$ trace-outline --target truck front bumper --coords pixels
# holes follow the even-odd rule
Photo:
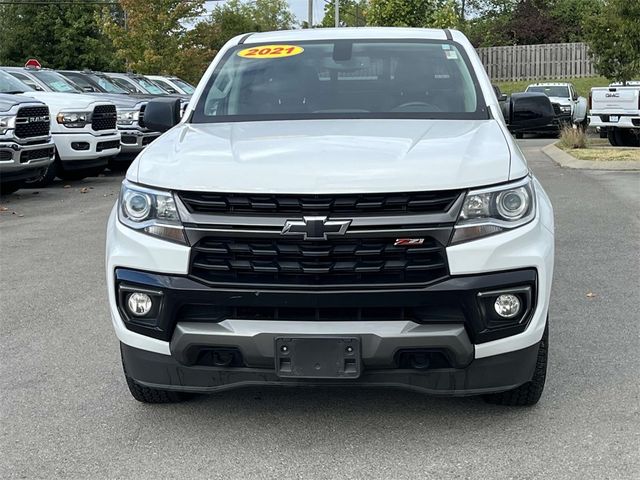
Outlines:
[[[70,133],[52,133],[58,154],[64,169],[76,169],[97,166],[102,164],[106,165],[108,158],[118,155],[120,151],[120,132],[115,132],[102,135],[96,135],[84,132]]]
[[[173,357],[142,350],[121,343],[121,352],[127,375],[146,387],[177,391],[206,393],[242,387],[271,385],[288,386],[333,386],[388,387],[409,389],[434,395],[461,396],[498,392],[513,389],[531,380],[535,367],[539,343],[527,348],[495,356],[472,360],[466,367],[433,369],[365,368],[357,379],[341,380],[302,379],[280,378],[274,368],[252,368],[246,367],[226,368],[211,366],[187,366],[180,363]],[[392,343],[394,339],[387,342],[377,336],[381,344]]]
[[[149,144],[160,136],[160,132],[144,131],[133,129],[121,129],[121,154],[136,154],[140,152]]]
[[[44,143],[32,144],[25,145],[14,142],[6,142],[0,141],[0,179],[4,182],[9,182],[36,179],[42,176],[46,172],[47,168],[54,158],[54,142],[51,140]]]

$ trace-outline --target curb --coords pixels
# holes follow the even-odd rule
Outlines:
[[[542,152],[548,156],[553,161],[564,168],[591,170],[627,171],[640,171],[640,163],[634,160],[628,161],[615,161],[601,162],[589,160],[580,160],[576,158],[557,147],[553,143],[542,148]]]

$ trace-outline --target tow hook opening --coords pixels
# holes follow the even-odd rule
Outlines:
[[[440,350],[428,349],[404,349],[398,351],[395,356],[395,361],[398,368],[403,369],[407,369],[424,370],[446,368],[453,368],[453,367],[446,353]]]

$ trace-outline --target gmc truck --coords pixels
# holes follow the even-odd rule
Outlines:
[[[599,128],[602,136],[608,138],[611,145],[616,146],[640,147],[640,84],[630,81],[628,85],[612,84],[608,87],[592,87],[589,99],[590,119],[590,125]]]
[[[548,97],[539,93],[512,94],[506,119],[475,49],[460,31],[395,28],[338,28],[255,33],[236,36],[220,50],[200,82],[182,119],[177,99],[150,100],[144,117],[149,127],[167,132],[138,156],[129,169],[107,225],[106,276],[111,317],[120,345],[126,383],[135,400],[151,403],[178,401],[190,395],[252,385],[398,386],[436,395],[483,395],[487,401],[507,405],[534,405],[544,389],[549,343],[548,316],[554,258],[554,221],[550,200],[509,133],[549,124],[554,114]]]
[[[50,134],[50,115],[48,107],[43,103],[36,100],[13,94],[0,94],[0,194],[8,194],[14,192],[23,186],[25,182],[36,181],[43,177],[54,158],[54,144]],[[11,91],[8,86],[2,84],[3,80],[0,76],[0,91]]]
[[[0,66],[0,80],[6,89],[29,98],[34,98],[47,104],[51,114],[51,132],[55,145],[55,160],[49,167],[43,179],[34,185],[45,186],[52,182],[56,176],[65,179],[78,179],[100,173],[106,166],[109,159],[120,153],[120,134],[116,128],[117,116],[115,104],[107,101],[100,101],[93,97],[76,93],[48,92],[34,89],[6,71],[11,69]]]

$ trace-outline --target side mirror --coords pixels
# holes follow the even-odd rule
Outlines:
[[[508,127],[510,131],[515,132],[533,129],[546,126],[552,123],[554,119],[554,111],[551,103],[549,99],[544,93],[516,93],[512,94],[509,102],[507,120]]]
[[[148,101],[144,114],[144,122],[147,128],[154,131],[164,132],[170,129],[177,124],[178,124],[181,118],[181,104],[180,99],[172,98],[157,98]]]
[[[508,97],[507,94],[501,93],[499,97],[498,98],[499,101],[502,102],[506,101]]]
[[[499,102],[503,102],[507,100],[507,95],[501,92],[500,88],[497,85],[493,84],[492,87],[497,98]]]

